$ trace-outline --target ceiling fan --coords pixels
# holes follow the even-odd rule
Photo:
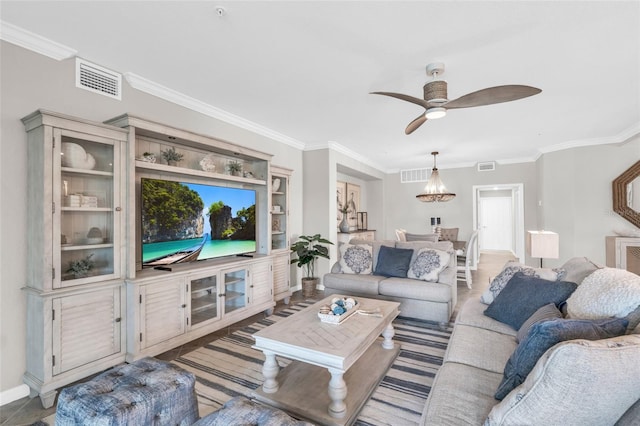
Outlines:
[[[423,86],[424,95],[422,99],[407,95],[390,92],[371,92],[371,94],[385,95],[416,104],[425,108],[425,112],[412,121],[404,130],[407,135],[413,132],[429,119],[437,119],[445,116],[448,109],[455,109],[482,106],[512,101],[535,95],[541,92],[541,89],[524,85],[509,85],[497,86],[479,90],[462,96],[453,100],[447,100],[447,81],[437,79],[444,71],[444,63],[431,63],[426,68],[426,73],[434,79]]]

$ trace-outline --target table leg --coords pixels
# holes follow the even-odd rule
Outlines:
[[[265,380],[264,381],[262,388],[265,393],[274,393],[278,391],[279,385],[276,379],[279,372],[279,366],[276,360],[276,355],[272,352],[264,351],[265,356],[265,360],[262,371]]]
[[[382,343],[382,347],[385,349],[393,349],[394,347],[394,343],[392,339],[395,334],[394,328],[393,327],[391,323],[389,323],[381,335],[385,338],[384,339]]]
[[[331,376],[328,387],[328,393],[331,400],[328,410],[329,416],[336,418],[343,418],[346,414],[346,404],[344,401],[347,394],[347,387],[343,377],[343,371],[329,368]]]

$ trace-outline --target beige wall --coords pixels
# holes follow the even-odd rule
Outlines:
[[[26,320],[25,297],[21,289],[26,283],[26,224],[27,198],[26,171],[27,167],[26,134],[20,119],[37,109],[45,109],[100,122],[124,113],[129,113],[173,126],[208,135],[273,154],[273,163],[294,169],[291,191],[291,212],[290,229],[299,235],[302,228],[302,150],[292,147],[165,101],[133,89],[123,81],[122,102],[75,87],[75,60],[56,61],[1,41],[0,52],[1,101],[0,186],[0,228],[1,232],[0,247],[0,393],[22,385],[22,375],[25,370],[25,324]]]
[[[560,260],[544,262],[550,266],[558,266],[572,256],[586,256],[598,263],[605,265],[605,236],[612,235],[614,230],[635,227],[612,210],[612,181],[633,164],[640,159],[640,134],[623,143],[583,147],[545,154],[541,160],[539,172],[541,183],[540,200],[542,204],[540,227],[560,234]]]
[[[530,229],[536,226],[535,207],[537,188],[537,175],[535,162],[527,163],[496,165],[496,170],[491,172],[478,172],[476,167],[470,167],[450,169],[439,169],[440,176],[448,190],[456,194],[455,198],[449,202],[439,203],[422,203],[414,197],[423,190],[425,182],[401,184],[399,174],[390,174],[385,182],[385,203],[387,207],[386,217],[387,221],[384,238],[395,239],[394,229],[403,228],[412,233],[426,233],[431,232],[430,217],[441,217],[441,226],[446,228],[459,227],[459,240],[468,240],[473,230],[473,186],[508,184],[524,184],[525,229]]]

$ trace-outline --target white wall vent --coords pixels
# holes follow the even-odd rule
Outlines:
[[[80,88],[104,95],[121,101],[121,84],[122,78],[121,74],[112,71],[82,59],[76,57],[76,87]]]
[[[490,161],[488,162],[481,162],[477,163],[477,170],[480,171],[494,171],[496,167],[496,163],[494,161]]]
[[[430,175],[430,169],[426,168],[422,168],[420,169],[408,169],[400,171],[401,183],[423,182],[427,181]]]

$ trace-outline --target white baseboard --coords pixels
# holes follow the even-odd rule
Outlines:
[[[16,387],[0,392],[0,406],[7,404],[27,396],[29,396],[30,392],[30,388],[25,383]]]

